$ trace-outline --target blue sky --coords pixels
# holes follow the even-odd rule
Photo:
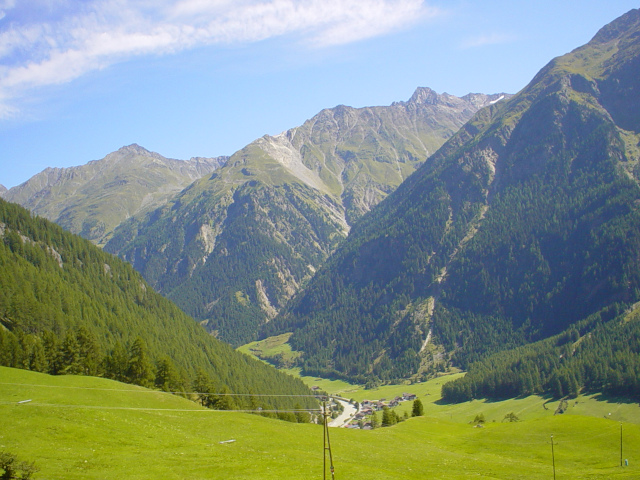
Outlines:
[[[229,155],[264,134],[274,135],[304,122],[322,109],[342,104],[358,107],[380,105],[408,99],[418,85],[460,96],[470,92],[517,93],[549,60],[589,41],[599,28],[638,5],[638,1],[614,0],[551,1],[391,0],[0,0],[0,183],[9,188],[23,182],[46,167],[69,167],[100,158],[132,142],[171,158]]]

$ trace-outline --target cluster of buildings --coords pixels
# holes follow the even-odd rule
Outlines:
[[[397,407],[401,402],[414,400],[418,397],[414,394],[408,393],[403,393],[402,396],[397,396],[393,399],[387,402],[385,398],[378,400],[371,401],[369,400],[363,400],[360,404],[358,411],[354,416],[350,424],[345,427],[348,428],[353,428],[372,429],[373,427],[370,421],[365,421],[366,418],[378,411],[382,411],[385,407],[392,408]]]

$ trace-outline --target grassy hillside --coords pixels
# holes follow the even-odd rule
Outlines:
[[[91,377],[58,377],[1,367],[0,375],[0,450],[15,453],[23,459],[36,462],[41,470],[35,478],[95,479],[114,478],[143,479],[299,479],[322,478],[322,429],[317,425],[285,423],[249,414],[206,410],[178,397]],[[637,478],[639,474],[640,429],[637,424],[623,423],[623,456],[629,459],[629,467],[620,467],[620,424],[616,421],[573,415],[552,416],[513,423],[489,422],[482,429],[459,421],[455,411],[450,411],[450,418],[432,415],[408,420],[394,427],[370,431],[330,430],[337,478],[360,480],[387,479],[457,479],[462,478],[527,479],[552,478],[550,437],[554,435],[557,478],[588,479]],[[25,404],[15,403],[27,399],[33,400]]]

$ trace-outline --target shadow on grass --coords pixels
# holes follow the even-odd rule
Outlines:
[[[527,398],[532,395],[522,395],[513,397],[478,398],[457,402],[453,401],[449,401],[442,398],[432,403],[440,406],[453,405],[470,402],[475,400],[482,401],[487,404],[500,403],[509,400],[515,399],[515,400]],[[556,401],[560,401],[560,398],[553,397],[551,394],[535,394],[539,397],[544,400],[543,406],[546,410],[546,404]]]
[[[636,398],[632,398],[627,396],[616,395],[603,393],[598,393],[593,396],[595,400],[612,404],[625,404],[629,405],[634,404],[640,405],[640,401]]]

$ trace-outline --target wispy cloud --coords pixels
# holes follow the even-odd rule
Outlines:
[[[295,40],[312,48],[321,48],[349,43],[397,31],[440,14],[439,10],[424,4],[423,0],[87,0],[80,2],[61,0],[54,2],[47,0],[0,0],[0,118],[15,114],[14,99],[34,88],[68,82],[85,74],[136,56],[171,54],[198,46],[255,42],[284,35],[294,35]]]
[[[475,48],[492,45],[511,43],[517,40],[517,36],[510,34],[493,32],[493,33],[483,34],[465,39],[460,44],[460,48],[464,49]]]

